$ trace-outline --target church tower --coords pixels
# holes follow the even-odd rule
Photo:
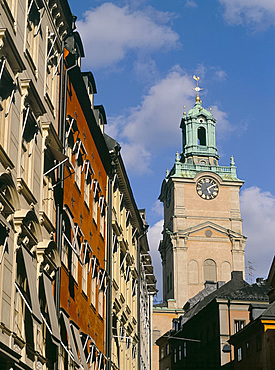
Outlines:
[[[159,250],[161,255],[163,268],[163,300],[172,308],[178,309],[182,308],[186,301],[203,289],[206,281],[228,281],[231,277],[231,271],[236,270],[244,272],[244,250],[246,237],[242,235],[242,222],[240,210],[239,191],[244,182],[237,178],[236,169],[233,156],[231,156],[230,166],[220,166],[216,146],[215,131],[216,121],[211,112],[203,108],[199,93],[198,82],[199,78],[194,76],[197,81],[197,95],[195,105],[188,113],[184,112],[181,124],[183,146],[181,155],[177,153],[174,165],[167,174],[163,182],[159,199],[164,204],[164,216],[163,239],[160,243]]]

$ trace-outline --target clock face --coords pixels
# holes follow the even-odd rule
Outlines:
[[[206,200],[210,200],[215,198],[218,194],[219,190],[219,188],[218,184],[216,180],[210,177],[201,177],[197,183],[196,188],[198,195],[202,198]]]

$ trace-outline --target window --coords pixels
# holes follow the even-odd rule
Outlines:
[[[136,355],[136,345],[133,345],[132,348],[132,358],[135,359]]]
[[[87,296],[87,280],[88,268],[88,264],[83,264],[82,267],[82,290]]]
[[[40,19],[41,18],[40,11],[37,5],[37,2],[33,0],[28,0],[27,20],[26,33],[26,53],[33,71],[33,73],[36,69],[38,54],[38,42],[39,38],[35,36],[37,36],[39,32],[41,24]]]
[[[206,146],[206,131],[204,127],[199,127],[198,130],[198,145]]]
[[[71,265],[71,273],[75,281],[78,282],[78,258],[76,254],[76,253],[73,252],[72,254]]]
[[[164,356],[164,347],[161,347],[160,352],[160,358],[162,359]]]
[[[8,237],[9,231],[5,226],[1,224],[1,221],[0,224],[0,266],[4,257],[4,253],[7,252],[8,242]]]
[[[63,263],[67,269],[68,267],[68,245],[64,239],[63,237],[62,249],[61,254],[61,262],[63,262]]]
[[[77,139],[74,145],[73,150],[73,154],[75,154],[75,182],[79,189],[80,191],[81,189],[81,177],[83,162],[83,156],[86,155],[87,155],[86,149],[85,149],[84,145],[80,139]]]
[[[98,313],[102,318],[103,316],[103,292],[104,291],[100,290],[98,296]]]
[[[104,237],[105,223],[105,199],[102,195],[100,198],[99,205],[100,203],[100,233],[102,237]]]
[[[11,124],[10,123],[11,115],[10,113],[12,109],[14,101],[15,87],[16,86],[6,68],[6,64],[7,62],[5,58],[1,56],[0,61],[0,128],[1,126],[0,135],[0,143],[7,152],[8,152],[10,141],[10,128]]]
[[[3,7],[7,14],[8,18],[11,22],[12,26],[14,26],[16,16],[17,2],[16,0],[4,0],[2,3]]]
[[[237,349],[237,361],[241,361],[242,359],[242,348],[241,347]]]
[[[96,224],[97,224],[97,216],[98,208],[99,194],[100,188],[97,180],[94,180],[93,200],[93,219]]]
[[[169,355],[169,344],[166,344],[166,355]]]
[[[92,271],[91,288],[91,303],[95,308],[96,304],[96,295],[97,277],[97,271],[96,258],[97,257],[93,256],[92,263]]]
[[[55,109],[57,101],[57,92],[58,90],[57,85],[58,81],[57,76],[58,74],[58,70],[62,56],[58,50],[56,41],[57,37],[55,33],[48,31],[47,47],[46,68],[46,80],[45,78],[46,86],[45,90],[46,92],[46,99],[53,113],[55,113]]]
[[[76,160],[75,165],[75,182],[79,189],[81,188],[81,172],[82,164],[78,161],[80,160]]]
[[[132,281],[132,296],[135,296],[136,295],[136,291],[137,279],[133,278]]]
[[[97,222],[97,207],[98,209],[97,204],[97,200],[94,196],[93,201],[93,219],[96,224]]]
[[[180,344],[178,350],[178,355],[180,361],[182,358],[182,347]]]
[[[184,341],[183,344],[183,357],[186,357],[187,355],[187,342]]]
[[[41,133],[40,127],[32,110],[30,106],[25,106],[23,114],[22,136],[21,157],[21,166],[22,176],[27,184],[31,189],[33,180],[33,175],[34,157],[33,155],[37,141],[37,137],[40,131]]]
[[[95,308],[96,300],[96,278],[92,278],[91,283],[91,303]]]
[[[174,348],[174,363],[178,362],[177,361],[177,350],[178,349]]]
[[[72,150],[74,147],[75,142],[74,141],[74,137],[75,133],[79,131],[78,128],[76,119],[75,119],[69,115],[68,115],[66,119],[66,142],[65,147],[66,151],[66,155],[71,159],[71,156]]]
[[[207,281],[216,281],[217,279],[217,269],[215,261],[211,259],[208,259],[204,261],[204,280]]]
[[[94,172],[91,164],[89,160],[85,160],[84,165],[85,163],[85,173],[84,192],[84,201],[89,209],[90,195],[92,184],[92,175]]]
[[[245,320],[234,320],[234,327],[235,333],[236,333],[242,329],[243,329],[243,328],[245,325]]]

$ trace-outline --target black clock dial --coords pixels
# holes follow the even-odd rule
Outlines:
[[[196,187],[198,195],[202,198],[206,200],[210,200],[215,198],[218,194],[219,190],[219,188],[218,184],[216,180],[210,177],[201,177],[197,183]]]

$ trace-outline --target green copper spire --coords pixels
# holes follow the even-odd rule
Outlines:
[[[198,85],[199,77],[193,76],[193,78],[197,81],[197,85],[194,89],[197,93],[194,107],[187,113],[184,111],[180,126],[182,133],[182,141],[183,145],[180,160],[177,154],[174,166],[167,176],[180,176],[193,178],[198,172],[207,171],[215,172],[225,180],[237,181],[236,169],[233,157],[231,159],[230,166],[220,166],[218,162],[219,158],[216,146],[216,139],[215,132],[216,120],[212,114],[211,109],[209,111],[202,107],[202,102],[199,93],[202,89]]]
[[[211,112],[203,108],[201,100],[199,96],[199,91],[202,90],[198,85],[199,77],[193,76],[193,78],[197,81],[197,85],[195,89],[197,93],[195,106],[187,113],[189,114],[183,116],[180,127],[182,128],[183,141],[182,162],[190,162],[190,158],[194,162],[202,160],[204,164],[209,161],[216,164],[219,157],[218,157],[215,139],[215,129],[216,121]]]

